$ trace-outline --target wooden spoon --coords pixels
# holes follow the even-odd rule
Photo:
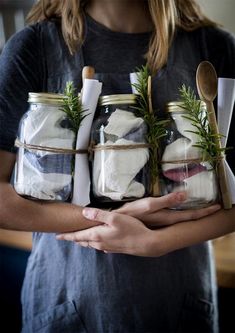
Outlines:
[[[216,71],[211,63],[207,61],[202,61],[199,65],[197,69],[196,76],[196,80],[197,88],[200,99],[206,103],[207,110],[209,123],[213,134],[219,134],[213,102],[217,95],[217,89],[218,83]],[[228,209],[232,208],[232,204],[229,190],[227,180],[223,159],[218,161],[218,176],[220,188],[221,195],[224,209]],[[220,139],[217,135],[215,138],[215,143],[219,149],[221,145]]]

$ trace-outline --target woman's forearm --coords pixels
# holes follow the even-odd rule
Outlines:
[[[0,175],[0,228],[6,229],[28,231],[57,232],[75,231],[88,228],[98,224],[98,222],[86,220],[82,215],[82,207],[64,203],[47,202],[28,200],[18,195],[9,182],[15,162],[15,155],[11,153],[0,150],[0,158],[1,162]]]
[[[15,191],[9,183],[0,183],[0,228],[14,230],[32,231],[53,232],[65,232],[85,229],[98,224],[98,222],[89,221],[82,216],[82,207],[65,203],[52,203],[28,200],[17,195]]]
[[[173,225],[168,227],[156,230],[153,230],[151,243],[153,247],[156,246],[157,248],[157,252],[159,252],[159,247],[160,245],[162,253],[166,253],[189,246],[193,245],[209,240],[217,238],[224,235],[235,231],[235,206],[230,210],[221,210],[211,215],[205,217],[198,220],[179,223]]]

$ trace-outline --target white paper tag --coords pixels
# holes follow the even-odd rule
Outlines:
[[[218,127],[221,134],[225,136],[221,138],[222,147],[226,147],[227,139],[229,133],[230,125],[232,117],[235,99],[235,79],[223,78],[218,78]],[[226,160],[224,164],[225,166],[225,170],[227,175],[227,179],[230,191],[232,203],[235,204],[235,177]]]
[[[77,137],[76,149],[87,149],[89,144],[91,128],[98,101],[99,96],[101,92],[102,87],[102,83],[97,80],[89,79],[85,79],[82,91],[82,103],[84,110],[87,110],[88,116],[85,117],[82,122],[78,132]],[[74,183],[72,202],[74,204],[85,206],[90,203],[90,178],[88,160],[88,154],[76,154],[75,160]]]

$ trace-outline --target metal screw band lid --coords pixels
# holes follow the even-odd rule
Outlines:
[[[101,96],[99,99],[99,105],[102,106],[114,104],[136,104],[137,99],[137,95],[133,94],[117,94],[115,95],[109,95]]]
[[[30,103],[34,103],[51,104],[62,104],[65,97],[65,96],[61,94],[51,93],[41,93],[29,92],[28,97],[28,102]]]
[[[173,101],[166,104],[166,111],[169,112],[187,112],[187,111],[184,106],[184,103],[180,101]],[[197,100],[201,102],[201,108],[206,108],[206,103],[203,101]]]

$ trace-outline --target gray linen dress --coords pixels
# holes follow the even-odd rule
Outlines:
[[[140,257],[120,254],[105,254],[94,249],[84,248],[70,242],[56,240],[55,234],[34,233],[32,253],[29,258],[22,292],[23,316],[23,333],[86,333],[147,333],[180,332],[217,333],[217,320],[216,285],[212,248],[209,242],[179,250],[159,258]],[[83,65],[93,65],[103,84],[102,94],[130,93],[129,73],[146,62],[142,54],[146,52],[150,34],[129,34],[112,32],[91,19],[87,17],[86,41],[81,50],[72,57],[64,43],[58,22],[44,22],[26,28],[9,41],[1,57],[0,65],[0,149],[12,151],[20,117],[27,109],[27,95],[29,91],[63,92],[67,80],[73,80],[79,90],[81,86],[81,72]],[[209,60],[213,63],[219,76],[235,77],[235,43],[232,36],[220,30],[211,28],[202,28],[192,32],[178,31],[172,44],[167,65],[153,78],[153,102],[156,110],[163,116],[165,103],[177,99],[178,89],[183,83],[195,89],[195,71],[200,61]],[[235,145],[234,133],[230,133],[228,145]],[[229,163],[234,167],[234,152],[230,152]]]

